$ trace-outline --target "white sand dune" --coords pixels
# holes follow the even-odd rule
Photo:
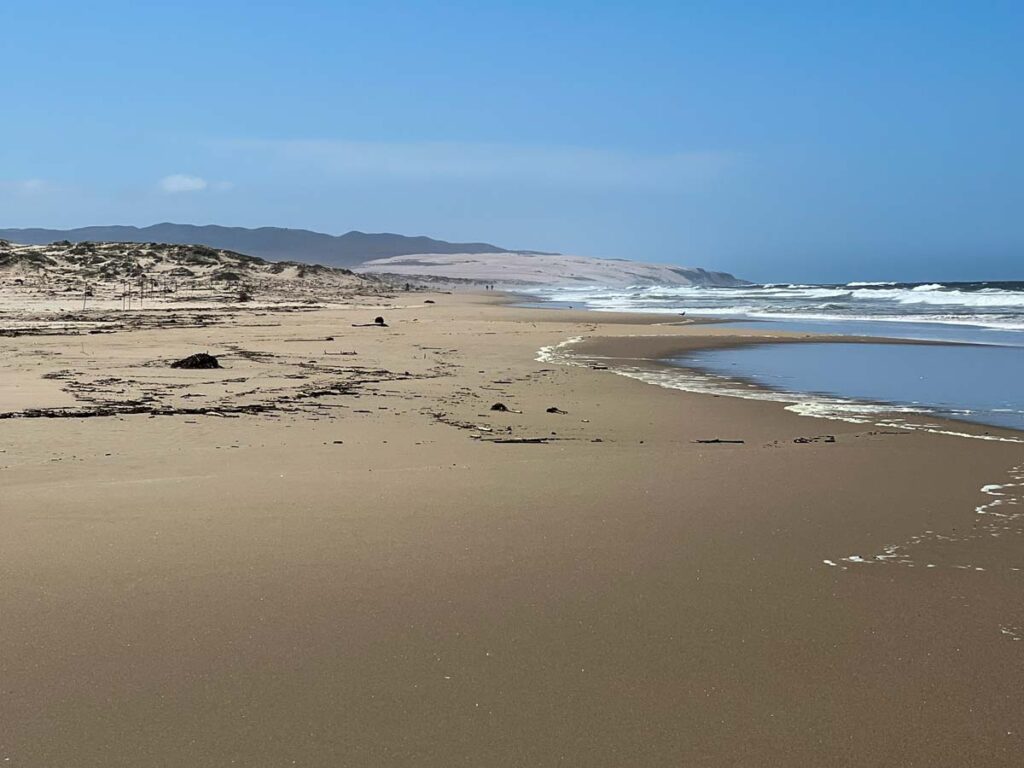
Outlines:
[[[508,285],[567,285],[598,284],[616,287],[634,285],[675,285],[732,286],[746,284],[731,274],[700,269],[615,259],[602,259],[580,256],[513,252],[507,253],[457,254],[423,254],[391,257],[368,261],[354,269],[358,272],[444,279],[470,280]]]

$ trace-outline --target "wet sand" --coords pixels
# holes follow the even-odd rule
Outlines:
[[[496,297],[401,295],[366,306],[229,318],[211,327],[161,327],[85,336],[23,336],[0,339],[0,498],[0,758],[12,766],[525,766],[832,765],[1016,766],[1024,753],[1022,560],[1016,502],[974,511],[998,498],[982,486],[1019,482],[1024,446],[796,416],[778,404],[668,390],[590,367],[536,361],[537,350],[582,335],[595,355],[652,353],[738,332],[647,316],[513,308]],[[221,371],[171,371],[165,363],[200,350],[221,356]],[[383,313],[389,328],[355,328]]]

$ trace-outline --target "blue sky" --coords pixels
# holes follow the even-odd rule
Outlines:
[[[1024,3],[599,3],[91,2],[8,2],[0,4],[4,67],[0,93],[0,227],[176,222],[398,232],[519,247],[705,266],[759,280],[934,279],[1024,279]]]

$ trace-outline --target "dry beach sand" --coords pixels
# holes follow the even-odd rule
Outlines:
[[[107,333],[79,333],[81,319],[0,341],[0,643],[0,761],[13,767],[102,766],[1016,766],[1024,762],[1024,576],[1016,488],[981,489],[1021,481],[1024,444],[797,416],[776,403],[673,391],[614,374],[615,361],[575,365],[537,358],[539,350],[579,336],[589,357],[645,357],[739,334],[712,325],[664,324],[665,317],[514,308],[493,296],[399,293],[306,308],[232,307],[201,323],[107,323]],[[171,370],[168,362],[204,350],[220,358],[220,370]],[[353,327],[381,314],[389,327]]]

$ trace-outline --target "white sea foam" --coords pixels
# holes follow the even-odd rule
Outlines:
[[[930,529],[913,536],[901,543],[884,547],[880,553],[867,557],[852,555],[837,560],[850,565],[840,567],[845,570],[851,565],[859,565],[885,563],[907,567],[922,565],[928,569],[945,568],[963,571],[984,572],[991,570],[1003,570],[1021,574],[1021,567],[1006,562],[1005,548],[987,549],[985,544],[1009,535],[1019,536],[1024,530],[1024,465],[1011,467],[1008,474],[1012,482],[985,485],[979,490],[994,499],[976,508],[977,514],[986,516],[983,522],[973,526],[962,526],[945,533]],[[919,560],[917,556],[921,545],[926,545],[926,563]],[[970,551],[973,562],[963,562],[963,551]],[[966,542],[972,543],[970,550],[964,550],[959,545]],[[835,559],[822,561],[826,564],[836,564]]]
[[[1024,439],[1005,436],[964,432],[949,429],[933,424],[917,424],[903,420],[889,421],[877,422],[875,426],[904,429],[911,431],[920,431],[942,435],[967,438],[991,442],[999,442],[1024,444]]]
[[[536,362],[562,364],[573,364],[573,362],[566,357],[565,352],[566,348],[581,341],[582,337],[577,336],[565,340],[557,344],[543,347],[539,349],[535,358]]]
[[[1015,292],[994,290],[966,291],[951,289],[944,289],[940,284],[920,285],[910,289],[895,288],[859,289],[852,292],[854,298],[874,301],[894,302],[900,304],[925,304],[957,306],[975,308],[1024,308],[1024,292]]]
[[[546,298],[580,304],[596,310],[654,312],[778,319],[886,321],[971,325],[1008,330],[1024,330],[1024,291],[994,285],[982,288],[949,287],[939,283],[905,286],[889,282],[852,282],[841,286],[822,286],[781,283],[730,288],[686,286],[632,286],[626,289],[616,288],[573,287],[542,290],[536,293]]]

